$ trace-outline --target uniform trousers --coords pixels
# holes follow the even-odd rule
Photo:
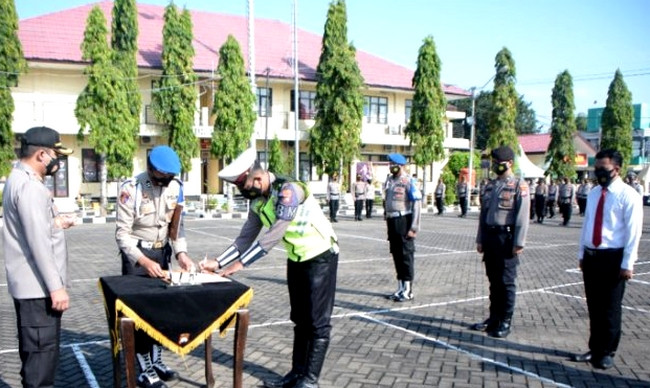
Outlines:
[[[571,218],[572,214],[572,205],[570,201],[570,200],[567,202],[561,202],[559,206],[560,207],[560,211],[562,215],[563,219],[563,225],[567,225],[569,222]]]
[[[547,202],[546,202],[549,218],[553,218],[555,215],[555,199],[547,199]]]
[[[333,221],[337,219],[337,216],[339,208],[339,200],[338,198],[336,199],[330,199],[329,202],[329,210],[330,220]]]
[[[142,248],[139,244],[139,248],[147,258],[157,262],[163,270],[169,270],[169,263],[172,253],[171,245],[167,244],[161,249],[148,249]],[[134,335],[135,341],[135,349],[136,353],[143,354],[150,352],[155,344],[159,344],[159,342],[154,340],[142,330],[136,330]],[[145,268],[138,265],[133,266],[125,254],[121,251],[122,265],[122,275],[149,276]]]
[[[537,221],[543,221],[545,214],[546,197],[543,195],[537,195],[536,193],[535,198],[535,212],[537,216]]]
[[[586,207],[586,203],[587,199],[586,197],[577,197],[577,201],[580,215],[584,215]]]
[[[414,239],[407,236],[412,224],[412,214],[400,216],[386,219],[389,245],[393,259],[397,275],[397,279],[403,281],[413,281],[414,277],[414,261],[415,243]]]
[[[355,220],[360,220],[361,218],[365,200],[363,199],[356,199],[354,204],[355,210]]]
[[[465,216],[467,212],[467,196],[460,196],[459,199],[459,203],[461,211],[461,215]]]
[[[313,258],[302,262],[288,261],[287,270],[287,279],[291,310],[290,319],[295,324],[294,331],[294,345],[301,345],[308,349],[314,339],[330,339],[331,325],[330,321],[333,309],[335,295],[338,261],[338,253],[329,250]]]
[[[442,196],[436,196],[435,199],[435,204],[438,211],[438,214],[442,214],[444,209],[443,210],[444,205],[443,198]]]
[[[485,266],[487,276],[490,284],[489,288],[490,292],[490,319],[493,321],[502,321],[506,319],[511,319],[514,312],[516,293],[516,287],[517,267],[519,263],[519,259],[517,255],[513,255],[513,236],[511,227],[503,227],[483,228],[483,259]]]
[[[623,254],[623,249],[606,249],[598,250],[585,249],[582,264],[582,270],[590,322],[589,348],[594,358],[615,354],[618,347],[621,335],[622,301],[625,290],[626,281],[620,278],[620,273]]]
[[[59,360],[60,333],[62,312],[53,310],[51,297],[32,299],[14,299],[14,306],[16,311],[19,346],[19,354],[22,364],[20,372],[23,387],[27,388],[46,387],[53,387],[57,367]]]
[[[366,218],[371,218],[372,216],[373,207],[374,201],[373,199],[366,199],[365,202],[366,214]]]

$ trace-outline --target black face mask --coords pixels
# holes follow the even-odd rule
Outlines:
[[[390,172],[394,175],[398,174],[399,173],[401,169],[400,166],[396,165],[390,167]]]
[[[167,187],[174,178],[170,177],[158,178],[152,175],[150,178],[154,186]]]
[[[50,161],[46,166],[45,174],[46,176],[50,176],[54,174],[58,169],[59,163],[59,158],[55,158],[51,157],[48,153],[48,156],[50,156]]]
[[[262,196],[262,192],[260,188],[255,187],[251,187],[250,189],[239,188],[239,190],[243,197],[247,199],[252,200]]]
[[[500,176],[504,174],[508,169],[508,167],[507,162],[503,162],[497,163],[493,162],[491,168],[494,173]]]
[[[602,167],[601,167],[593,169],[598,182],[602,187],[608,187],[611,183],[613,179],[612,173],[615,169],[608,170]]]

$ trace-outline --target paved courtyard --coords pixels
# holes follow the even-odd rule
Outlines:
[[[333,224],[339,236],[341,250],[331,344],[321,379],[322,388],[422,387],[650,387],[650,208],[646,208],[644,233],[634,279],[628,283],[624,300],[623,335],[614,368],[606,371],[594,370],[589,364],[567,361],[571,353],[585,351],[588,337],[588,320],[581,274],[577,269],[576,251],[582,218],[575,215],[569,227],[559,226],[557,217],[542,224],[531,224],[528,241],[519,270],[517,303],[512,334],[505,339],[494,339],[467,329],[468,325],[485,318],[488,312],[488,284],[474,241],[477,224],[477,212],[462,220],[452,212],[439,217],[429,213],[423,216],[422,229],[417,238],[415,301],[397,304],[382,297],[395,289],[394,269],[385,238],[385,225],[381,216],[355,223],[350,215]],[[105,311],[96,280],[101,276],[119,274],[120,266],[114,239],[114,223],[78,225],[67,232],[72,282],[71,309],[64,313],[61,358],[55,387],[112,387],[112,368]],[[251,314],[244,368],[244,387],[259,387],[263,379],[285,374],[289,370],[293,334],[285,278],[285,254],[279,246],[265,258],[236,275],[236,279],[254,288],[255,295],[249,307]],[[8,294],[5,274],[3,269],[0,274],[0,388],[21,386],[13,304]],[[221,252],[233,239],[244,221],[240,219],[188,219],[186,224],[191,256],[197,261],[207,253],[213,256]],[[203,346],[182,358],[167,352],[166,360],[182,374],[182,380],[168,384],[172,387],[197,387],[203,384]],[[212,359],[217,387],[231,387],[233,331],[224,338],[214,335]]]

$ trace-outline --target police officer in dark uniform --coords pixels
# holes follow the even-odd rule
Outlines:
[[[187,253],[187,246],[182,221],[179,214],[174,218],[174,213],[180,211],[183,201],[182,182],[174,177],[180,173],[181,165],[177,155],[169,146],[157,146],[151,152],[147,161],[147,170],[122,184],[117,205],[116,240],[121,254],[123,275],[135,275],[161,278],[165,276],[163,271],[170,269],[170,260],[173,254],[182,268],[190,271],[194,265]],[[178,379],[178,373],[165,365],[162,360],[162,347],[144,332],[138,329],[135,334],[136,357],[141,370],[137,380],[138,386],[148,388],[162,388],[167,386],[164,382]],[[170,230],[177,231],[175,236],[170,236]]]
[[[278,242],[283,241],[288,255],[287,268],[287,281],[291,309],[290,318],[295,325],[291,372],[279,379],[264,381],[264,386],[272,388],[292,387],[299,388],[316,388],[330,341],[331,315],[333,311],[339,250],[335,232],[306,184],[276,175],[262,168],[256,158],[255,150],[251,147],[218,173],[219,177],[236,185],[243,196],[251,200],[248,217],[238,237],[219,257],[201,264],[203,270],[212,271],[223,268],[222,275],[231,275],[266,255]],[[264,226],[269,229],[255,241]]]
[[[563,218],[562,226],[566,226],[568,225],[572,215],[573,206],[574,190],[574,186],[570,181],[568,177],[564,177],[561,184],[558,189],[559,197],[558,201],[559,203],[560,212]]]
[[[490,315],[486,320],[471,326],[472,330],[486,331],[489,336],[501,338],[506,337],[510,332],[515,303],[517,267],[524,246],[529,223],[529,188],[525,180],[517,178],[513,175],[511,169],[514,162],[514,152],[509,146],[502,146],[491,151],[492,163],[492,170],[498,177],[487,184],[483,197],[483,206],[480,213],[478,232],[476,240],[478,252],[483,254],[483,259],[490,285]]]

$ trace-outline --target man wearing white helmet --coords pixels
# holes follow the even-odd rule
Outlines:
[[[176,152],[167,146],[157,146],[150,153],[147,160],[147,170],[122,184],[117,205],[116,238],[121,254],[123,275],[135,275],[161,278],[165,276],[163,270],[170,270],[170,258],[174,255],[182,269],[189,270],[193,267],[193,263],[187,253],[187,245],[182,220],[172,228],[178,230],[178,236],[170,236],[170,229],[175,209],[184,202],[182,182],[174,177],[181,172],[181,164]],[[143,331],[137,330],[135,334],[136,355],[141,371],[137,381],[138,386],[148,388],[157,388],[166,387],[165,381],[178,379],[178,373],[166,366],[162,360],[162,347]]]

